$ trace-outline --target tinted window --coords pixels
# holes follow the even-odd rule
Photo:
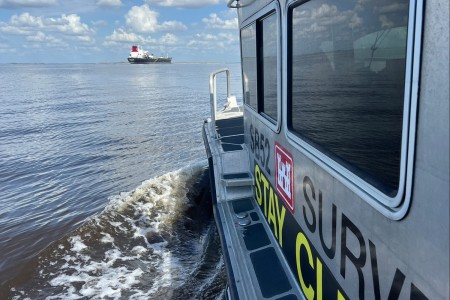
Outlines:
[[[277,120],[277,64],[277,35],[278,31],[276,14],[273,14],[260,21],[261,43],[259,56],[261,61],[260,66],[262,70],[261,75],[261,84],[262,86],[260,94],[261,100],[261,106],[260,111],[263,112],[274,120]]]
[[[255,23],[241,30],[241,43],[242,63],[244,91],[244,102],[249,105],[256,109],[257,109],[257,88],[256,81],[257,77],[256,44],[256,28]]]
[[[350,0],[330,1],[318,0],[307,2],[292,9],[290,13],[290,71],[291,84],[288,88],[291,112],[288,121],[291,129],[304,140],[389,195],[394,196],[398,190],[400,171],[405,79],[405,65],[408,13],[408,0],[368,0],[364,1]]]

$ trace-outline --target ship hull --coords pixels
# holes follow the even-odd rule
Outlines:
[[[142,64],[159,63],[171,63],[172,58],[130,58],[129,56],[128,61],[129,63],[134,64]]]

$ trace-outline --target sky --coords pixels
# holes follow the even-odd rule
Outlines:
[[[125,62],[133,44],[141,45],[143,49],[153,54],[173,57],[173,62],[240,62],[238,24],[236,10],[227,8],[226,4],[227,0],[0,0],[0,63],[90,63]]]

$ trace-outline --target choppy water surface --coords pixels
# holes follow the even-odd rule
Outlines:
[[[202,121],[209,116],[208,74],[225,66],[220,64],[174,64],[168,65],[89,64],[83,65],[0,65],[0,298],[29,299],[151,299],[221,298],[225,282],[220,246],[211,215],[205,153],[201,136]],[[240,65],[230,64],[232,92],[240,98]],[[224,100],[225,88],[219,98]]]

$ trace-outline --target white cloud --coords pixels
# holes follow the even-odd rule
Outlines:
[[[122,0],[97,0],[97,5],[103,7],[119,7],[123,5],[121,1]]]
[[[155,5],[167,7],[171,7],[190,8],[197,8],[209,6],[218,4],[224,1],[216,0],[145,0],[145,3]]]
[[[78,40],[83,42],[92,44],[96,42],[95,41],[91,36],[83,35],[85,36],[77,36],[77,38]]]
[[[126,23],[137,32],[157,32],[158,21],[157,23],[158,13],[149,9],[149,5],[143,5],[141,6],[133,6],[128,12],[125,17]]]
[[[24,29],[9,25],[5,23],[0,23],[0,32],[11,35],[25,35],[25,36],[33,34],[33,31],[28,30]]]
[[[26,37],[26,40],[36,42],[44,42],[46,39],[47,38],[45,34],[41,32],[37,32],[35,35],[31,35]]]
[[[67,47],[68,45],[67,43],[51,35],[47,35],[42,32],[38,31],[35,35],[29,36],[26,37],[26,40],[30,42],[41,43],[45,43],[47,47],[48,45],[49,47],[60,46]]]
[[[120,43],[144,43],[155,42],[155,40],[148,38],[144,38],[143,36],[133,33],[129,33],[124,30],[124,29],[120,28],[118,29],[113,31],[113,33],[105,38],[105,45],[108,45]]]
[[[11,26],[22,27],[33,27],[42,28],[44,25],[42,19],[42,18],[33,16],[28,13],[24,13],[20,15],[13,15],[10,20],[10,24]]]
[[[96,21],[91,21],[91,23],[95,26],[99,26],[104,27],[108,25],[108,22],[104,20],[98,20]]]
[[[185,30],[188,28],[180,22],[176,21],[166,21],[159,25],[158,20],[159,13],[151,10],[148,5],[145,4],[141,6],[133,6],[128,12],[125,17],[127,25],[131,27],[134,31],[144,33],[162,31],[166,31]]]
[[[158,28],[158,31],[182,31],[187,29],[187,27],[182,23],[178,21],[165,21],[167,22],[163,22]]]
[[[67,47],[68,44],[63,40],[75,40],[87,43],[94,43],[93,36],[96,32],[86,24],[81,22],[81,17],[75,14],[66,15],[64,14],[56,18],[46,18],[38,16],[34,16],[29,13],[21,13],[23,14],[11,16],[10,21],[6,23],[4,22],[0,22],[0,32],[11,35],[25,36],[25,41],[31,43],[45,43],[50,46],[60,46]]]
[[[177,44],[178,40],[177,36],[173,35],[175,34],[167,33],[159,39],[159,43],[162,44],[169,45],[173,45]]]
[[[326,32],[331,27],[339,25],[343,25],[347,24],[349,27],[351,26],[355,27],[360,25],[361,19],[358,14],[351,10],[343,11],[339,11],[335,5],[322,4],[321,6],[307,10],[298,10],[294,12],[293,23],[295,25],[302,25],[302,31],[300,34],[311,32],[319,33],[317,32]]]
[[[90,28],[87,24],[81,23],[80,16],[73,14],[67,15],[63,14],[60,18],[55,19],[51,18],[44,20],[50,29],[54,28],[58,31],[71,35],[85,35],[94,33],[94,30]]]
[[[19,34],[26,34],[24,33],[33,34],[36,30],[43,31],[54,31],[70,35],[83,35],[96,33],[87,24],[81,23],[80,16],[73,14],[67,15],[63,14],[60,18],[45,18],[32,16],[28,13],[23,13],[20,15],[13,15],[10,19],[10,23],[0,23],[0,31],[7,32],[13,34],[16,32]]]
[[[227,33],[212,34],[206,33],[196,34],[194,39],[190,40],[187,45],[191,48],[196,49],[208,50],[221,49],[229,49],[230,45],[237,44],[238,40],[237,36],[235,34]]]
[[[408,4],[404,3],[403,4],[397,3],[387,3],[386,5],[378,7],[374,7],[374,10],[380,13],[392,13],[397,12],[404,11],[408,9]]]
[[[8,8],[13,9],[17,8],[34,7],[45,7],[55,5],[57,4],[57,0],[0,0],[0,8]]]
[[[223,20],[217,16],[218,15],[214,13],[210,13],[209,18],[203,18],[201,22],[205,23],[208,28],[229,29],[238,29],[238,19],[236,18],[229,19],[227,20]]]

